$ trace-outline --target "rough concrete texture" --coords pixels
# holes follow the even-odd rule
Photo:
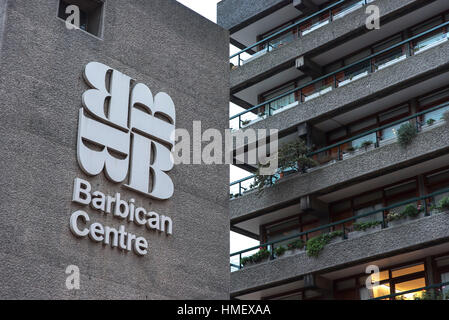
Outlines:
[[[1,138],[0,233],[2,237],[0,275],[0,299],[32,298],[59,299],[71,298],[146,299],[225,299],[229,297],[229,271],[228,168],[224,166],[176,166],[170,173],[175,185],[174,197],[166,201],[152,200],[106,180],[104,174],[91,178],[82,173],[76,159],[76,143],[79,111],[82,93],[88,89],[82,76],[85,65],[93,60],[104,63],[149,86],[154,94],[163,91],[171,96],[176,106],[177,128],[191,129],[193,120],[202,120],[203,126],[222,129],[228,126],[228,32],[173,0],[105,0],[104,39],[99,39],[85,32],[65,29],[65,22],[56,17],[59,0],[0,0],[0,9],[7,22],[1,26],[0,93],[2,97]],[[126,230],[149,240],[149,253],[142,257],[95,243],[86,238],[76,239],[69,230],[69,218],[71,213],[81,208],[70,201],[75,177],[89,180],[93,189],[111,195],[119,191],[124,199],[134,198],[139,205],[173,218],[173,236],[150,231],[83,207],[93,221],[116,228],[124,223]],[[81,273],[81,290],[68,292],[65,285],[66,277],[65,271],[68,265],[77,265]]]
[[[349,14],[343,18],[335,21],[308,34],[303,37],[274,50],[268,54],[259,57],[231,71],[231,91],[235,90],[249,82],[254,82],[263,79],[263,76],[273,70],[287,64],[294,65],[294,59],[303,55],[309,55],[315,52],[320,52],[352,37],[368,32],[366,28],[366,19],[365,6]],[[383,23],[407,11],[410,7],[424,4],[418,0],[378,0],[371,3],[379,6]]]
[[[292,175],[281,180],[260,195],[254,192],[230,201],[230,215],[231,223],[247,218],[254,214],[265,212],[293,201],[298,201],[301,196],[338,189],[345,185],[362,181],[424,161],[429,158],[447,151],[449,147],[449,142],[447,138],[449,131],[449,127],[445,125],[420,133],[406,149],[400,147],[397,142],[377,148],[354,157],[315,170],[309,173]]]
[[[442,44],[384,69],[371,74],[366,77],[353,82],[341,88],[338,88],[324,95],[312,100],[302,103],[295,107],[248,126],[245,128],[262,129],[277,129],[281,131],[294,128],[299,124],[308,121],[312,121],[316,122],[350,110],[389,95],[402,89],[443,73],[449,71],[449,58],[446,53],[449,49],[449,43],[446,42]]]
[[[292,0],[222,0],[217,5],[217,24],[228,30],[233,29],[262,13],[265,11],[277,6],[285,5],[292,2]]]
[[[235,296],[249,291],[253,291],[262,286],[279,283],[294,278],[300,277],[307,274],[327,271],[342,267],[370,261],[387,256],[393,255],[403,252],[408,252],[423,246],[447,241],[449,237],[449,213],[443,213],[419,219],[397,226],[384,229],[352,239],[329,244],[323,250],[318,257],[309,257],[305,252],[242,269],[231,274],[231,296]]]

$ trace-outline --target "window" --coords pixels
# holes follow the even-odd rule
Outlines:
[[[355,276],[354,279],[358,279],[356,287],[357,294],[361,300],[366,300],[386,296],[391,294],[404,292],[421,288],[426,286],[426,271],[423,263],[416,263],[410,265],[386,269],[380,271],[378,279],[371,278],[371,284],[378,280],[379,284],[377,286],[373,286],[371,290],[365,286],[369,276],[365,275],[359,276]],[[394,299],[403,300],[414,300],[416,296],[420,296],[423,291],[418,291],[416,292],[403,294]],[[335,290],[338,297],[340,292],[347,287],[341,284],[349,284],[348,280],[338,280],[335,284]]]
[[[90,33],[96,36],[101,36],[103,9],[103,1],[97,0],[60,0],[58,13],[58,17],[64,20],[66,20],[72,13],[67,14],[66,11],[67,7],[71,5],[75,5],[79,7],[80,11],[80,29]]]
[[[269,107],[271,111],[274,111],[280,109],[293,103],[297,100],[295,98],[295,94],[294,92],[275,100],[269,103],[268,107]],[[268,101],[277,97],[288,91],[292,90],[296,87],[295,86],[294,84],[288,84],[273,92],[266,94],[263,95],[263,101]]]

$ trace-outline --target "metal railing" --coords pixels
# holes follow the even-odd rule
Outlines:
[[[386,129],[392,128],[407,121],[414,120],[417,132],[421,131],[425,122],[419,120],[422,116],[432,112],[449,106],[449,102],[444,102],[444,103],[406,117],[400,119],[391,123],[382,126],[362,133],[334,144],[325,147],[307,154],[307,157],[317,156],[322,153],[326,153],[332,149],[339,148],[334,158],[330,157],[326,163],[330,161],[339,161],[344,160],[345,154],[350,154],[352,153],[347,151],[350,147],[343,149],[343,146],[368,136],[375,134],[375,142],[368,139],[365,141],[371,141],[374,148],[380,147],[382,141],[388,141],[391,139],[381,140],[379,132],[380,132]],[[256,175],[251,175],[241,179],[230,184],[230,188],[238,184],[238,193],[232,194],[234,196],[242,196],[245,192],[253,190],[248,183],[249,180],[254,179]],[[358,148],[363,151],[363,147]]]
[[[392,209],[402,207],[402,206],[423,201],[421,212],[425,212],[425,216],[430,216],[429,204],[427,200],[439,195],[444,194],[449,192],[449,187],[430,194],[419,197],[412,198],[404,201],[363,214],[344,219],[318,227],[273,241],[268,242],[243,250],[230,254],[231,259],[236,256],[238,256],[238,262],[233,262],[232,264],[234,268],[240,269],[243,267],[242,262],[243,254],[256,250],[265,249],[270,252],[270,259],[272,260],[276,259],[275,252],[275,245],[281,243],[292,240],[298,240],[304,237],[305,248],[307,247],[307,243],[310,234],[325,231],[324,233],[327,233],[333,230],[337,230],[334,228],[341,225],[342,231],[342,238],[347,240],[348,231],[352,231],[344,225],[350,222],[354,222],[359,219],[369,217],[382,212],[382,219],[381,224],[382,228],[388,228],[388,222],[385,215]]]
[[[303,103],[303,101],[307,95],[303,94],[302,89],[318,83],[327,79],[332,79],[332,83],[325,87],[339,88],[341,82],[342,83],[346,84],[347,81],[353,81],[353,79],[346,79],[344,80],[338,79],[337,75],[343,72],[352,69],[356,69],[353,67],[362,66],[359,70],[367,69],[363,72],[356,75],[352,74],[355,77],[363,73],[370,74],[379,70],[375,58],[379,57],[398,48],[404,48],[405,45],[408,45],[405,55],[405,59],[414,55],[414,50],[417,49],[413,45],[413,41],[414,41],[440,29],[443,29],[449,25],[449,21],[448,21],[407,39],[399,42],[389,47],[362,59],[325,75],[321,76],[314,80],[298,87],[285,92],[278,96],[256,105],[232,116],[228,119],[231,121],[238,118],[238,129],[242,128],[243,122],[255,120],[242,120],[242,116],[250,114],[254,116],[257,114],[259,109],[262,109],[261,115],[256,116],[260,119],[272,116],[274,111],[282,110],[282,108],[274,110],[270,107],[270,104],[293,93],[295,93],[299,92],[299,98],[296,98],[298,103]],[[432,43],[442,41],[436,39],[433,42],[427,43],[425,47],[431,47]],[[445,34],[443,38],[447,39],[447,34]],[[366,63],[366,68],[362,65]],[[423,49],[420,46],[419,50]]]
[[[435,284],[410,290],[405,291],[392,294],[374,298],[368,300],[385,300],[395,298],[399,296],[417,292],[430,290],[435,289],[442,289],[442,287],[449,286],[449,282],[442,282],[444,283]],[[445,300],[446,300],[446,297],[441,297]]]
[[[328,17],[326,20],[320,20],[320,24],[326,21],[330,23],[334,20],[333,10],[340,8],[348,10],[360,4],[364,5],[375,0],[360,0],[356,1],[352,0],[340,0],[316,12],[311,15],[300,20],[284,28],[261,40],[230,56],[231,61],[235,58],[237,58],[237,66],[240,66],[246,61],[241,58],[242,54],[246,54],[251,55],[250,59],[264,52],[268,52],[276,48],[277,46],[269,43],[273,41],[279,40],[279,37],[289,33],[289,31],[292,38],[290,42],[297,39],[302,36],[302,32],[309,30],[316,26],[316,24],[305,30],[301,30],[301,27],[309,23],[313,19],[321,16]],[[254,48],[259,48],[263,46],[263,49],[254,52]],[[347,8],[343,7],[348,4]]]

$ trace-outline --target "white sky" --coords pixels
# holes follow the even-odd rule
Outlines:
[[[216,22],[216,9],[217,3],[221,0],[176,0],[179,2],[195,11],[205,17],[214,22]],[[259,242],[249,238],[245,237],[231,231],[230,238],[230,251],[234,252],[258,245]],[[244,177],[248,176],[250,173],[247,172],[234,166],[230,166],[230,182],[235,181]],[[230,104],[230,114],[232,115],[237,113],[243,110],[243,109],[231,103]],[[230,54],[232,54],[239,51],[236,47],[230,46]]]

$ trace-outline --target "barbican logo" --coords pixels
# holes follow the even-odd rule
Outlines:
[[[91,176],[99,175],[103,171],[107,178],[115,183],[123,183],[126,187],[152,198],[162,200],[170,199],[174,192],[174,186],[171,179],[167,174],[174,166],[172,151],[174,146],[176,113],[174,103],[168,94],[161,92],[154,96],[149,88],[141,82],[131,86],[134,81],[128,76],[103,64],[96,62],[91,62],[85,66],[84,77],[86,81],[91,88],[84,93],[82,99],[83,106],[79,112],[79,121],[77,143],[77,157],[79,165],[85,173]]]

